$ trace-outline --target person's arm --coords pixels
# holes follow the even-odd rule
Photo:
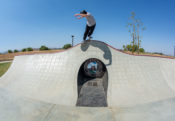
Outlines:
[[[77,18],[82,18],[88,16],[88,14],[76,14],[73,16],[77,17],[78,16],[82,16]]]
[[[76,18],[79,19],[83,18],[83,16],[82,16],[78,17]]]

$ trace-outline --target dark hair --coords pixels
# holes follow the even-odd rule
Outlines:
[[[84,10],[79,13],[81,14],[87,14],[87,12],[88,11]]]

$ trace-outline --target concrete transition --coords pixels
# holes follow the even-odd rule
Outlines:
[[[84,44],[79,44],[76,46],[63,52],[51,54],[41,54],[21,56],[16,56],[8,72],[0,78],[0,121],[175,121],[175,60],[166,58],[143,56],[135,56],[123,53],[112,47],[102,42],[93,40]]]

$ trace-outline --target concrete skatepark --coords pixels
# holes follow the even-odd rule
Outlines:
[[[175,60],[166,58],[143,56],[137,56],[126,54],[102,42],[93,40],[85,44],[79,44],[72,48],[62,52],[51,54],[41,54],[20,56],[16,56],[10,68],[0,79],[0,121],[175,121]],[[96,61],[100,69],[91,74],[87,67],[89,63],[94,61]]]

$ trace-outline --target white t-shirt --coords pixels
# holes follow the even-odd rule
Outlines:
[[[87,25],[90,27],[96,24],[96,22],[93,16],[89,13],[88,12],[86,17],[87,21]]]

